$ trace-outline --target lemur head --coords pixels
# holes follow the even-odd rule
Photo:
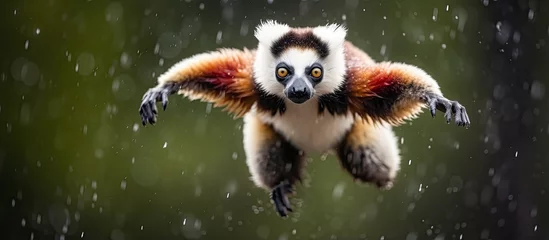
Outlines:
[[[255,36],[259,41],[254,64],[254,73],[256,81],[262,90],[270,94],[274,94],[290,100],[295,103],[300,104],[316,96],[331,93],[338,89],[344,80],[345,68],[344,45],[346,33],[346,29],[339,25],[333,24],[311,28],[293,28],[287,25],[270,20],[260,24],[255,31]]]

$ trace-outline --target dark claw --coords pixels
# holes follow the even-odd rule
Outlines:
[[[454,120],[457,126],[465,126],[467,129],[470,125],[470,120],[468,115],[464,106],[462,106],[459,102],[450,100],[444,97],[435,95],[431,95],[423,98],[428,106],[432,116],[435,117],[435,112],[438,110],[444,113],[444,117],[447,123],[450,123],[452,119],[452,115],[454,115]]]
[[[145,125],[148,123],[152,125],[156,123],[157,119],[158,109],[155,102],[162,102],[163,111],[164,109],[165,111],[168,103],[168,95],[175,93],[179,89],[179,85],[175,83],[170,83],[160,87],[152,88],[147,91],[143,96],[139,111],[140,117],[141,115],[142,124]]]
[[[430,99],[428,103],[429,105],[430,111],[433,118],[436,116],[436,99]]]
[[[271,194],[271,199],[275,208],[280,217],[286,217],[288,216],[288,212],[293,212],[287,195],[291,193],[292,191],[291,185],[287,182],[283,182],[275,187],[272,191]]]
[[[163,95],[162,93],[162,102],[163,110],[165,111],[167,107],[168,103],[168,93],[164,93]]]

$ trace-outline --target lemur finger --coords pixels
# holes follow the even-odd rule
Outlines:
[[[437,106],[436,108],[437,103],[436,99],[431,99],[428,101],[429,109],[430,107],[430,112],[433,118],[437,115],[436,114]]]
[[[165,111],[167,107],[168,103],[168,97],[169,93],[167,92],[163,92],[162,95],[162,100],[161,98],[162,102],[163,110]]]
[[[286,211],[281,200],[281,194],[280,188],[274,188],[271,194],[271,199],[273,202],[273,204],[279,216],[284,217],[288,216]]]
[[[464,107],[463,106],[462,113],[464,116],[466,123],[466,127],[469,127],[470,125],[470,120],[468,115],[466,111],[466,108]]]
[[[290,184],[286,183],[282,185],[281,184],[280,190],[282,201],[282,202],[284,206],[288,211],[293,212],[292,208],[291,207],[289,199],[287,195],[293,192],[292,191]]]
[[[157,109],[158,110],[155,102],[150,102],[150,106],[152,107],[152,113],[156,115],[158,113]]]
[[[139,111],[140,114],[143,122],[143,125],[146,125],[146,123],[148,120],[150,116],[150,114],[148,108],[148,101],[145,99],[141,104]]]
[[[449,124],[451,122],[452,114],[453,111],[452,110],[451,104],[447,102],[444,103],[446,110],[444,116],[446,120],[447,123]]]
[[[470,121],[468,115],[466,111],[466,108],[463,106],[461,106],[461,113],[463,121],[463,126],[467,127],[466,128],[470,126]]]
[[[145,126],[147,121],[147,119],[145,115],[144,114],[143,109],[144,108],[140,107],[140,114],[142,122],[142,125]]]
[[[156,122],[156,116],[153,112],[153,109],[150,105],[149,107],[148,109],[149,113],[149,119],[148,117],[149,124],[154,125]],[[154,106],[154,103],[148,103],[153,106]]]
[[[452,104],[452,109],[454,113],[454,119],[455,123],[459,126],[462,126],[464,122],[464,120],[462,117],[461,108],[460,104],[455,101],[453,101]]]

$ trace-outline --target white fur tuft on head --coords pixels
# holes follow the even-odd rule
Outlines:
[[[260,44],[271,45],[275,41],[280,38],[291,30],[291,27],[286,24],[279,23],[274,20],[268,20],[264,21],[261,21],[259,25],[255,29],[254,35]]]
[[[334,24],[328,24],[324,26],[320,26],[316,27],[313,29],[313,33],[318,37],[325,42],[327,42],[330,48],[335,48],[342,47],[346,38],[347,30],[345,26],[332,23]]]

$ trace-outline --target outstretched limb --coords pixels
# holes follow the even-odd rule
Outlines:
[[[375,184],[377,187],[386,189],[391,188],[395,178],[400,168],[400,160],[399,149],[397,145],[397,140],[390,125],[383,123],[376,123],[365,121],[362,119],[357,119],[349,132],[336,149],[337,155],[343,168],[357,180],[362,182]]]
[[[402,124],[404,120],[415,118],[421,111],[423,107],[428,107],[434,118],[437,110],[444,112],[444,117],[449,124],[453,115],[455,123],[460,126],[469,127],[470,123],[469,117],[464,106],[456,101],[450,100],[444,97],[436,81],[424,71],[417,67],[411,65],[400,63],[383,62],[368,66],[355,66],[348,68],[347,74],[348,78],[345,90],[349,97],[349,102],[351,110],[367,119],[382,120],[394,125]]]
[[[253,113],[249,113],[244,118],[243,137],[244,148],[247,160],[246,160],[251,176],[252,181],[259,187],[270,191],[270,196],[276,211],[280,216],[285,217],[292,209],[289,202],[288,195],[294,193],[294,185],[301,180],[302,169],[304,164],[304,159],[303,152],[298,149],[286,140],[269,125],[264,123]]]
[[[141,116],[143,125],[147,123],[154,124],[157,120],[156,116],[158,112],[156,105],[157,102],[162,102],[164,111],[168,103],[168,96],[176,93],[180,93],[192,100],[199,99],[203,101],[212,102],[215,107],[223,107],[237,117],[241,117],[250,110],[251,106],[255,103],[257,97],[253,80],[253,72],[252,68],[254,59],[254,50],[220,49],[221,50],[199,54],[183,60],[172,67],[158,78],[158,85],[150,89],[144,94],[139,111]]]

